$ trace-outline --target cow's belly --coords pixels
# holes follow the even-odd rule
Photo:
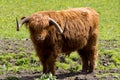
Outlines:
[[[79,39],[75,38],[77,39],[66,39],[63,44],[63,52],[70,52],[75,51],[81,49],[86,46],[87,42],[87,39],[85,38],[79,38],[81,39],[77,38]]]

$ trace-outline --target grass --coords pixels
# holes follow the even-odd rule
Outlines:
[[[29,33],[27,29],[26,29],[24,25],[19,32],[16,31],[16,27],[15,18],[18,17],[19,21],[22,16],[28,16],[34,13],[39,11],[50,10],[60,10],[69,8],[80,7],[91,7],[95,9],[99,14],[100,19],[99,28],[99,41],[98,48],[99,56],[103,56],[105,59],[105,56],[106,54],[110,56],[110,60],[113,60],[107,67],[101,64],[100,65],[100,60],[98,60],[98,64],[97,68],[103,70],[108,70],[114,68],[119,68],[120,70],[120,59],[119,55],[120,51],[120,28],[119,30],[120,24],[120,1],[118,0],[63,0],[47,0],[49,1],[41,0],[0,0],[0,39],[20,39],[29,38]],[[29,54],[20,52],[22,53],[17,54],[11,53],[0,53],[0,74],[4,74],[4,72],[8,72],[10,71],[17,72],[21,70],[27,70],[38,71],[42,70],[42,66],[40,65],[39,60],[33,53]],[[56,66],[63,69],[66,69],[72,72],[73,71],[77,71],[81,69],[81,65],[76,65],[77,64],[76,61],[77,61],[79,57],[77,54],[73,54],[71,55],[65,59],[65,63],[56,62]],[[24,49],[22,48],[18,48],[22,51]],[[76,66],[74,67],[75,64]]]
[[[46,74],[44,74],[39,78],[33,79],[36,80],[56,80],[56,76],[54,76],[50,73]]]

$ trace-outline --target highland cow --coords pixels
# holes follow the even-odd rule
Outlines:
[[[55,74],[55,66],[56,58],[62,53],[66,55],[70,55],[71,52],[76,51],[77,51],[81,58],[82,62],[82,72],[86,73],[93,72],[95,68],[97,56],[97,49],[98,31],[98,13],[94,10],[90,8],[75,8],[66,10],[58,11],[43,11],[35,13],[28,17],[23,17],[20,23],[19,24],[17,19],[16,17],[17,27],[17,31],[19,31],[19,28],[25,23],[30,33],[30,37],[32,41],[37,54],[43,66],[43,73],[47,73],[52,72],[50,73]]]

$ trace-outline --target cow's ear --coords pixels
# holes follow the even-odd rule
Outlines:
[[[26,18],[28,17],[24,16],[20,18],[22,19],[21,20],[25,19]],[[30,21],[29,20],[25,22],[27,23],[26,24]]]
[[[27,17],[24,16],[20,19],[22,20]]]

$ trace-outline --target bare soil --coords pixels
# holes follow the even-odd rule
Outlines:
[[[120,74],[120,69],[116,68],[108,70],[102,70],[96,69],[94,73],[87,74],[83,74],[79,72],[72,72],[65,70],[58,69],[56,72],[57,79],[60,80],[120,80],[120,76],[114,75],[116,74]],[[2,40],[1,38],[0,43],[0,54],[3,53],[14,53],[16,54],[22,52],[20,51],[22,50],[18,48],[22,48],[20,47],[25,48],[22,51],[28,53],[34,52],[33,51],[34,49],[32,44],[30,40],[26,39],[20,40],[10,40],[6,39]],[[40,72],[36,71],[20,71],[22,72],[14,73],[9,73],[5,75],[0,75],[0,80],[5,80],[5,78],[11,76],[15,76],[19,78],[21,80],[34,80],[36,78],[40,77],[42,74],[41,70]],[[113,40],[111,45],[111,41],[99,41],[100,45],[104,48],[107,49],[111,49],[120,47],[120,45],[113,45],[115,41],[114,42]],[[108,64],[111,63],[112,60],[111,60],[110,56],[106,54],[107,55],[99,55],[100,63],[100,65],[103,65],[107,67]],[[107,46],[104,44],[108,44]],[[13,79],[16,80],[18,79]]]

